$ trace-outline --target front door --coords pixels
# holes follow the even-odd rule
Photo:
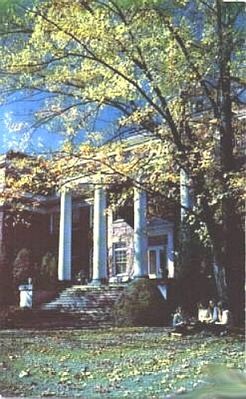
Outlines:
[[[148,268],[149,278],[161,278],[165,276],[165,272],[167,268],[167,253],[166,248],[163,244],[158,246],[149,246],[148,249]]]

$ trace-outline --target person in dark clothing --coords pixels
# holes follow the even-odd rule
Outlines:
[[[214,300],[209,300],[208,310],[207,314],[207,318],[208,319],[204,320],[206,324],[213,324],[218,321],[219,321],[219,309]]]
[[[173,332],[182,334],[186,334],[187,332],[187,324],[181,306],[178,306],[174,315],[172,325],[174,329]]]

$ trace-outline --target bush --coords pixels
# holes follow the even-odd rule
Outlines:
[[[18,253],[14,262],[13,269],[13,281],[15,286],[19,286],[18,285],[23,283],[27,283],[29,277],[33,277],[33,270],[31,256],[31,251],[25,248],[22,248]]]
[[[132,282],[127,286],[120,297],[116,302],[114,306],[114,316],[116,325],[121,326],[161,326],[166,324],[168,319],[168,307],[158,289],[155,282],[147,279],[139,279]]]
[[[41,264],[39,271],[37,271],[37,285],[40,287],[46,288],[50,286],[52,287],[55,282],[56,284],[57,280],[57,260],[55,256],[50,252],[48,252],[42,257]]]

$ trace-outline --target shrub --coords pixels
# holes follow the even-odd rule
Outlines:
[[[57,260],[55,256],[50,252],[48,252],[42,257],[40,271],[40,275],[38,279],[41,286],[45,286],[50,283],[53,283],[57,281]]]
[[[166,325],[168,318],[168,308],[157,287],[155,282],[147,279],[139,279],[133,281],[128,285],[114,305],[114,316],[116,325],[121,326],[157,326]]]
[[[13,281],[15,286],[17,286],[22,283],[27,283],[29,277],[33,277],[33,270],[31,256],[31,251],[25,248],[22,248],[18,253],[14,262],[13,269]]]

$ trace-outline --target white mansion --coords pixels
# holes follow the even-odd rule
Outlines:
[[[175,228],[176,222],[174,216],[165,217],[151,216],[147,213],[148,205],[148,194],[142,189],[134,187],[134,195],[131,205],[131,209],[126,209],[123,215],[119,213],[115,214],[107,205],[108,187],[106,191],[103,180],[99,181],[92,176],[83,181],[81,185],[85,188],[81,195],[76,190],[65,183],[58,196],[46,196],[41,199],[39,208],[33,212],[31,226],[6,225],[6,217],[8,210],[3,202],[0,211],[1,234],[0,238],[2,250],[7,257],[9,264],[13,264],[14,256],[23,248],[29,248],[34,255],[35,262],[40,264],[41,257],[48,251],[56,255],[58,266],[58,281],[74,281],[79,278],[96,285],[107,282],[126,282],[133,278],[147,277],[155,279],[168,278],[173,279],[175,275],[175,264],[174,260],[175,246]],[[184,176],[180,185],[181,195],[181,206],[190,207],[190,191]],[[2,157],[0,165],[3,188],[6,166],[9,161],[9,154]],[[184,215],[184,209],[181,213],[181,219]]]

